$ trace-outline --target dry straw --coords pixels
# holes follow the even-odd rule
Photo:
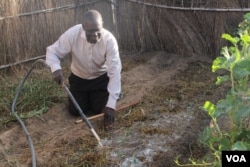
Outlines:
[[[93,1],[89,0],[78,0],[74,1],[70,0],[52,0],[41,0],[33,1],[25,0],[15,1],[8,0],[4,1],[0,1],[0,26],[1,30],[0,41],[1,41],[0,46],[0,65],[4,65],[11,64],[25,60],[32,59],[40,55],[44,55],[46,51],[46,47],[56,41],[61,34],[73,25],[81,23],[83,13],[89,9],[98,9],[103,12],[110,7],[111,9],[111,5],[105,1],[101,2],[100,0]],[[111,14],[108,13],[103,15],[104,18],[110,18]]]
[[[102,13],[105,27],[115,34],[118,40],[119,44],[121,50],[136,51],[140,51],[163,50],[174,53],[179,53],[188,56],[195,54],[213,56],[218,56],[220,49],[224,44],[220,37],[223,32],[233,33],[237,27],[239,20],[241,20],[245,10],[248,9],[248,0],[240,0],[236,1],[220,0],[144,0],[137,1],[133,0],[98,0],[94,1],[88,0],[40,0],[34,1],[26,0],[14,1],[10,0],[0,1],[0,26],[1,30],[0,41],[0,66],[25,60],[45,54],[46,47],[51,44],[66,30],[70,27],[81,22],[83,13],[89,9],[97,9]],[[216,8],[225,9],[239,9],[239,12],[216,12]],[[213,12],[206,10],[197,10],[200,9],[212,9]],[[190,9],[197,9],[195,11]]]
[[[237,27],[240,19],[241,21],[244,12],[221,12],[201,10],[191,10],[191,7],[196,9],[201,8],[201,9],[208,8],[212,9],[221,8],[231,8],[238,9],[247,7],[247,4],[239,3],[242,1],[234,1],[222,0],[218,1],[212,0],[190,1],[186,0],[142,0],[138,1],[130,0],[125,1],[119,1],[118,30],[119,28],[120,47],[127,50],[139,50],[143,51],[158,50],[165,50],[174,53],[179,53],[188,56],[195,54],[203,56],[218,56],[220,48],[224,44],[220,37],[222,33],[228,32],[229,33],[233,33]],[[176,6],[172,9],[168,9],[169,6]],[[178,10],[180,9],[189,9],[187,10]]]

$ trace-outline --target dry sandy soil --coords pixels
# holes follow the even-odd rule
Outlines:
[[[228,87],[224,86],[218,87],[214,85],[216,75],[211,72],[211,66],[212,60],[201,56],[185,57],[174,54],[169,54],[165,52],[152,52],[150,53],[143,53],[139,55],[123,53],[121,57],[123,62],[122,83],[124,98],[118,102],[118,106],[123,106],[139,99],[143,101],[140,104],[123,110],[117,113],[115,125],[115,129],[107,133],[102,130],[102,117],[91,121],[105,146],[103,149],[99,148],[95,139],[92,134],[84,123],[75,124],[75,121],[81,119],[70,116],[67,111],[67,102],[55,106],[42,115],[25,120],[28,129],[34,143],[37,161],[37,166],[45,167],[64,166],[126,166],[137,167],[146,166],[165,167],[175,166],[174,159],[181,154],[181,161],[186,162],[189,157],[200,158],[205,154],[206,150],[197,142],[199,133],[208,125],[210,121],[205,112],[200,109],[204,102],[208,100],[215,102],[223,97]],[[31,158],[27,140],[20,125],[13,121],[6,129],[1,129],[0,133],[0,166],[16,166],[20,167],[25,166],[31,166]]]

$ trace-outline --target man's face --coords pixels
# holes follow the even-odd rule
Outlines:
[[[84,25],[83,23],[83,27],[84,29],[86,34],[86,38],[88,42],[93,44],[98,42],[100,40],[101,36],[102,26],[98,24],[89,23],[85,23]]]

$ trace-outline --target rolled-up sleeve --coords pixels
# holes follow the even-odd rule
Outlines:
[[[57,41],[53,44],[47,47],[46,52],[46,64],[50,67],[52,72],[57,71],[55,70],[61,69],[60,60],[61,59],[67,54],[71,52],[72,44],[71,45],[71,40],[69,34],[71,32],[67,31],[65,33],[61,35]]]
[[[120,93],[121,93],[121,71],[122,67],[120,58],[119,53],[118,45],[116,40],[113,36],[108,40],[107,47],[106,62],[108,71],[107,72],[109,79],[108,87],[109,97],[106,106],[115,109],[116,107],[116,103]]]

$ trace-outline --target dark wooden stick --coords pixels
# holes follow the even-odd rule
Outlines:
[[[0,71],[2,69],[11,67],[17,65],[32,61],[43,58],[45,58],[45,55],[41,55],[41,56],[34,57],[26,60],[23,60],[19,62],[11,63],[7,65],[4,65],[0,66]]]
[[[142,101],[143,100],[140,99],[136,100],[127,104],[121,106],[117,108],[116,112],[118,112],[122,110],[136,105],[142,102]],[[89,117],[88,116],[88,120],[92,120],[103,116],[105,114],[102,113],[100,114]],[[75,123],[77,124],[83,122],[82,118],[81,120],[76,120]]]

